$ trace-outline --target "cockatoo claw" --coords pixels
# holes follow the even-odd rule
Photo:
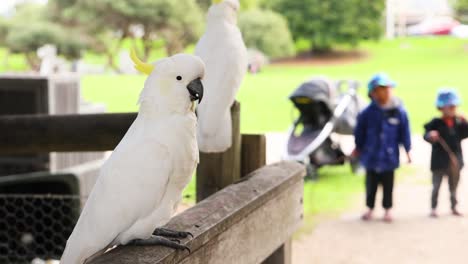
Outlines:
[[[178,239],[170,239],[170,241],[175,242],[180,244],[182,242]]]
[[[177,250],[187,250],[190,254],[191,252],[190,248],[185,245],[181,245],[179,240],[179,242],[178,242],[162,237],[153,235],[148,239],[143,240],[141,239],[134,240],[129,243],[129,245],[138,246],[161,246],[166,247]]]
[[[193,234],[189,232],[177,231],[172,230],[165,228],[157,228],[153,233],[153,235],[159,236],[163,237],[174,238],[184,239],[190,236],[192,238],[194,238]]]

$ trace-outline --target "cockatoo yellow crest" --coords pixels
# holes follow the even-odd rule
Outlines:
[[[134,62],[135,66],[134,66],[138,71],[147,75],[150,75],[153,70],[154,70],[155,66],[151,64],[142,62],[138,57],[134,49],[132,48],[130,52],[130,56],[132,61]]]

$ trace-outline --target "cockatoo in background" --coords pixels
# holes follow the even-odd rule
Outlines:
[[[80,264],[116,245],[161,245],[179,249],[188,248],[164,237],[184,238],[191,233],[174,231],[159,228],[168,222],[181,198],[182,191],[189,182],[199,161],[199,152],[196,139],[196,131],[197,121],[195,113],[195,101],[201,101],[203,96],[203,88],[201,80],[204,76],[205,68],[204,63],[196,56],[179,54],[152,64],[141,62],[132,50],[131,56],[138,70],[149,75],[140,96],[140,107],[138,116],[120,143],[102,168],[96,184],[68,241],[61,260],[61,264]]]
[[[234,101],[243,79],[247,71],[248,63],[247,51],[240,31],[237,25],[237,15],[240,5],[238,0],[214,0],[208,12],[207,19],[207,26],[206,31],[198,43],[195,50],[195,54],[201,58],[205,63],[206,67],[206,75],[203,81],[205,93],[206,102],[199,105],[197,110],[198,118],[198,141],[199,147],[202,152],[223,152],[229,148],[232,144],[232,129],[230,108]]]

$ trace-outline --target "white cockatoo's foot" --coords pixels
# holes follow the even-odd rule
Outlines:
[[[172,230],[165,228],[157,228],[153,233],[153,235],[158,236],[170,238],[184,239],[190,236],[191,237],[193,238],[194,237],[192,233],[188,232],[178,231]]]
[[[176,240],[170,240],[166,238],[159,236],[152,235],[149,239],[137,239],[132,241],[127,245],[140,246],[161,246],[170,248],[178,250],[186,250],[190,253],[192,252],[191,251],[189,247],[180,244],[180,241]]]

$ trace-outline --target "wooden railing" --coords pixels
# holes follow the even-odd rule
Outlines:
[[[304,167],[296,163],[286,162],[266,166],[266,140],[264,135],[240,135],[240,106],[237,102],[231,109],[233,124],[233,143],[231,148],[223,153],[211,154],[201,153],[199,166],[197,170],[197,205],[172,219],[167,227],[192,232],[196,237],[183,242],[191,248],[192,254],[158,247],[135,247],[125,246],[119,247],[92,261],[93,264],[108,263],[196,263],[204,264],[213,263],[243,263],[288,264],[291,260],[291,236],[301,223],[302,215],[302,202]],[[100,151],[113,150],[123,137],[136,117],[136,112],[126,114],[107,114],[52,116],[40,115],[0,116],[0,155],[55,152],[88,151]]]

